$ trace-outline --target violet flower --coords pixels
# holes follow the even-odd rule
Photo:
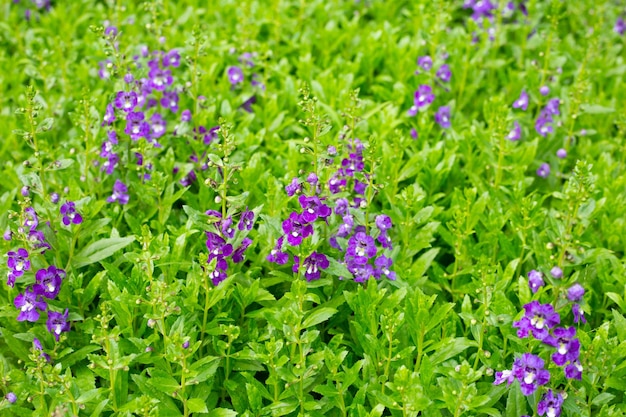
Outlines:
[[[247,209],[247,206],[246,209],[241,213],[240,218],[238,224],[238,230],[242,231],[243,230],[251,230],[254,223],[255,217],[254,212]]]
[[[288,243],[293,246],[297,246],[301,244],[303,239],[313,234],[313,226],[306,221],[302,219],[301,215],[295,212],[292,212],[287,220],[283,221],[282,226],[283,232],[286,234]]]
[[[126,185],[118,179],[115,183],[113,187],[113,192],[111,196],[107,198],[107,202],[111,203],[116,202],[123,205],[127,204],[129,201],[128,189]]]
[[[521,139],[521,128],[518,122],[514,120],[514,128],[511,130],[507,136],[507,139],[511,141],[516,141],[520,139]]]
[[[36,279],[36,283],[33,288],[35,293],[49,299],[55,299],[61,288],[62,281],[66,274],[64,270],[57,269],[53,264],[46,269],[42,269],[38,270],[35,277]]]
[[[368,260],[374,257],[377,253],[377,249],[373,238],[364,232],[358,232],[349,239],[346,254],[351,257],[354,263],[358,265],[366,264]]]
[[[541,177],[542,178],[547,178],[550,174],[550,165],[547,163],[542,163],[536,172],[537,176]]]
[[[427,106],[433,102],[436,96],[432,92],[432,87],[428,85],[420,85],[414,95],[414,106],[416,106],[418,110],[423,108]]]
[[[304,195],[301,195],[298,200],[303,210],[301,217],[302,221],[306,223],[311,223],[315,221],[319,218],[326,219],[333,211],[326,205],[322,203],[318,197],[314,196],[308,197]]]
[[[568,362],[573,362],[578,360],[580,351],[580,343],[576,337],[576,329],[573,327],[564,328],[558,327],[553,330],[553,335],[549,335],[542,341],[550,346],[554,347],[558,350],[552,355],[552,359],[555,364],[559,366],[563,366]]]
[[[449,82],[451,78],[452,74],[450,68],[448,64],[443,64],[438,70],[436,74],[439,79],[444,82]]]
[[[533,293],[537,293],[540,287],[541,287],[545,284],[542,275],[539,271],[533,270],[531,270],[528,274],[528,283],[530,288]]]
[[[13,277],[18,277],[22,276],[24,272],[30,269],[31,264],[28,258],[29,254],[27,250],[23,248],[19,248],[16,252],[12,251],[8,252],[7,266],[11,269],[10,273],[12,273]]]
[[[570,301],[574,302],[579,301],[581,300],[585,293],[584,289],[580,284],[576,283],[570,287],[567,292],[567,297]]]
[[[442,128],[446,129],[451,127],[450,116],[450,107],[448,106],[443,106],[439,108],[435,114],[435,120]]]
[[[524,353],[521,358],[515,360],[512,371],[513,373],[520,383],[520,387],[523,394],[527,396],[532,394],[537,390],[538,386],[547,384],[550,379],[550,372],[544,369],[544,361],[539,357],[529,353]]]
[[[114,101],[115,107],[122,110],[126,112],[132,112],[135,107],[138,103],[137,94],[133,91],[126,92],[124,91],[119,91],[116,96]]]
[[[433,64],[432,58],[430,56],[426,55],[427,56],[422,56],[418,57],[417,62],[418,66],[420,66],[424,71],[428,71],[432,68]]]
[[[81,215],[76,210],[74,202],[69,201],[65,203],[60,207],[60,214],[63,216],[62,219],[63,224],[67,226],[71,223],[76,224],[80,224],[83,220]]]
[[[237,66],[230,66],[227,70],[227,74],[229,81],[230,82],[232,86],[236,86],[244,81],[244,77],[243,72],[241,68]]]
[[[231,257],[234,263],[238,263],[241,262],[245,259],[245,252],[252,242],[251,238],[245,237],[242,241],[240,246],[233,251],[232,257]]]
[[[17,295],[14,301],[14,305],[20,312],[17,318],[18,321],[24,321],[35,322],[39,319],[40,315],[38,310],[42,311],[47,308],[47,303],[43,301],[42,297],[33,290],[33,287],[28,287],[23,293]]]
[[[526,111],[529,103],[529,95],[523,90],[522,89],[520,96],[513,104],[513,108],[520,108],[524,111]]]
[[[320,278],[320,270],[328,268],[329,262],[327,258],[324,254],[314,252],[306,258],[303,263],[304,271],[305,269],[304,275],[307,281],[316,280]]]
[[[70,323],[66,320],[68,320],[68,309],[66,309],[64,313],[60,313],[48,310],[48,318],[46,324],[48,331],[54,335],[56,341],[58,342],[62,332],[70,332]]]
[[[558,393],[554,394],[554,393],[550,388],[542,397],[537,406],[537,411],[540,416],[546,415],[548,417],[558,417],[561,415],[563,400],[562,394]]]
[[[522,319],[513,323],[513,327],[518,328],[517,335],[521,338],[526,338],[530,332],[537,340],[544,340],[548,335],[548,330],[554,327],[560,323],[560,317],[551,304],[541,304],[536,300],[524,305],[525,314]]]

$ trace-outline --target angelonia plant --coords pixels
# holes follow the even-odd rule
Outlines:
[[[624,36],[626,8],[617,1],[504,0],[314,1],[59,1],[11,0],[0,4],[0,230],[3,234],[0,297],[0,416],[418,417],[463,416],[613,417],[626,415],[626,279],[624,257],[626,178],[623,150],[626,132]]]

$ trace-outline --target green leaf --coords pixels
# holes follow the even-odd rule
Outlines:
[[[318,324],[323,322],[327,320],[335,314],[338,313],[336,309],[328,307],[318,307],[312,311],[306,318],[303,322],[303,328],[307,328]]]
[[[526,399],[517,386],[514,386],[509,388],[509,394],[507,399],[506,412],[505,417],[519,417],[526,414]]]
[[[119,250],[120,250],[131,244],[136,239],[132,236],[129,237],[107,238],[99,240],[88,245],[80,252],[76,256],[72,261],[72,265],[75,269],[98,262],[107,258]]]
[[[208,411],[205,401],[200,398],[192,398],[187,401],[187,407],[189,412],[196,413],[207,413]]]
[[[441,363],[457,355],[470,347],[478,346],[476,342],[463,337],[458,337],[456,338],[447,338],[432,346],[430,350],[434,351],[431,356],[431,360],[434,366]]]
[[[209,416],[212,417],[234,417],[238,415],[239,414],[235,411],[230,409],[220,408],[215,408],[209,412]]]
[[[592,400],[592,404],[596,406],[601,406],[610,403],[615,397],[616,396],[612,394],[607,392],[603,392],[598,395]]]
[[[581,106],[581,110],[583,113],[592,114],[605,114],[612,113],[616,110],[614,108],[606,107],[594,104],[582,104]]]
[[[164,371],[156,369],[152,369],[150,373],[151,375],[150,382],[153,387],[160,391],[172,396],[172,394],[180,389],[180,384],[168,373]]]

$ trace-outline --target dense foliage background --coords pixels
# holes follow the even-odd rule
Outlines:
[[[172,416],[187,415],[436,416],[622,416],[626,414],[626,276],[623,262],[626,210],[624,3],[619,1],[336,0],[194,1],[1,1],[0,6],[0,221],[7,284],[0,287],[0,411],[6,416]]]

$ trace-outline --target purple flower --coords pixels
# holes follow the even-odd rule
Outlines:
[[[241,214],[239,219],[238,228],[240,231],[245,230],[251,230],[254,223],[255,216],[253,211],[251,211],[246,208]]]
[[[550,388],[542,397],[542,398],[537,405],[537,411],[540,416],[547,415],[547,417],[559,417],[561,414],[561,409],[563,402],[563,398],[560,393],[556,393],[556,397],[553,392]]]
[[[63,224],[67,226],[71,223],[76,224],[80,224],[83,220],[81,215],[77,212],[75,207],[75,203],[69,201],[65,203],[60,207],[60,212],[63,216],[62,220]]]
[[[126,73],[123,78],[123,79],[126,84],[130,84],[134,82],[134,76],[130,73]]]
[[[29,228],[29,231],[32,231],[38,227],[39,221],[37,214],[33,207],[29,207],[25,209],[24,214],[25,216],[23,226]]]
[[[318,197],[314,196],[308,197],[302,194],[298,199],[303,211],[301,215],[301,219],[306,223],[311,223],[317,220],[318,217],[324,219],[328,217],[333,211],[326,205],[322,203]]]
[[[432,92],[432,88],[428,85],[420,85],[414,95],[414,105],[417,109],[421,109],[427,106],[433,102],[435,98],[434,94]]]
[[[160,101],[161,106],[166,109],[170,109],[173,112],[177,112],[179,108],[178,105],[179,100],[179,96],[177,92],[173,91],[165,91]]]
[[[329,262],[326,255],[314,252],[306,258],[303,263],[304,270],[305,270],[304,274],[307,281],[316,280],[320,278],[320,269],[325,269],[329,267]]]
[[[435,120],[441,127],[446,129],[451,127],[450,116],[450,107],[448,106],[443,106],[439,108],[435,114]]]
[[[335,206],[334,213],[338,215],[343,216],[349,212],[349,203],[347,199],[343,198],[340,198],[335,201]]]
[[[241,104],[240,107],[242,109],[249,113],[253,113],[252,105],[256,103],[257,99],[256,95],[252,95],[252,96]]]
[[[267,257],[268,262],[276,263],[280,265],[284,265],[288,262],[289,256],[288,254],[282,251],[283,242],[284,240],[284,236],[281,236],[278,240],[275,247],[271,250]]]
[[[61,288],[62,281],[66,274],[64,270],[57,269],[53,264],[46,269],[41,269],[36,272],[36,283],[33,288],[35,293],[49,299],[55,299]]]
[[[541,304],[536,300],[524,305],[525,315],[522,319],[513,323],[513,327],[518,328],[517,335],[521,338],[526,338],[531,331],[534,337],[539,340],[543,340],[548,334],[548,329],[552,328],[560,323],[560,316],[554,309],[551,304]]]
[[[229,81],[230,82],[232,86],[236,86],[238,84],[243,82],[244,80],[244,76],[243,72],[241,68],[237,66],[230,66],[227,70],[227,74]]]
[[[216,263],[215,269],[208,274],[211,279],[214,286],[216,286],[227,278],[227,274],[226,271],[228,267],[227,261],[222,257],[218,257]]]
[[[585,317],[584,316],[584,311],[581,309],[579,304],[573,304],[572,307],[572,311],[574,318],[574,323],[585,323],[587,322]]]
[[[576,361],[572,363],[571,363],[565,367],[565,374],[566,378],[570,379],[574,379],[581,380],[582,378],[582,374],[583,368],[580,362]]]
[[[111,77],[111,73],[109,69],[112,65],[110,60],[105,60],[98,63],[99,67],[98,74],[99,78],[103,80],[107,80]]]
[[[418,139],[418,131],[414,128],[412,128],[410,132],[411,137],[414,139]]]
[[[342,217],[343,222],[338,228],[336,237],[347,237],[351,232],[354,225],[353,216],[349,214],[347,214]]]
[[[567,294],[567,298],[571,301],[573,302],[580,301],[584,295],[585,291],[583,287],[580,284],[576,283],[568,289]]]
[[[545,343],[553,347],[557,348],[557,350],[552,356],[553,361],[556,365],[561,366],[565,365],[568,362],[573,362],[579,359],[579,355],[580,343],[578,339],[575,338],[576,334],[576,330],[574,327],[564,328],[554,328],[553,335],[549,335],[542,341]]]
[[[254,73],[253,75],[252,73],[251,82],[252,86],[257,87],[264,91],[265,91],[266,87],[264,83],[261,80],[260,82],[260,78],[259,74]]]
[[[550,174],[550,165],[547,163],[542,163],[536,172],[537,176],[541,177],[542,178],[547,178]]]
[[[7,230],[3,235],[3,239],[6,241],[11,241],[13,236],[13,234],[11,230]]]
[[[132,91],[127,92],[123,91],[118,92],[114,101],[115,107],[122,110],[126,112],[132,112],[135,107],[138,103],[138,99],[136,93]]]
[[[22,276],[24,272],[30,269],[31,264],[28,258],[29,255],[27,250],[23,248],[19,248],[16,252],[12,251],[8,252],[8,256],[7,265],[12,271],[13,279]]]
[[[616,34],[623,35],[626,31],[626,23],[622,17],[618,17],[613,29]]]
[[[350,262],[349,262],[347,266],[349,271],[353,274],[354,280],[356,282],[366,282],[370,277],[374,276],[374,268],[369,264],[360,265]]]
[[[563,275],[563,272],[561,268],[557,266],[554,266],[551,270],[550,272],[553,278],[557,279],[561,279]]]
[[[513,373],[520,383],[520,387],[523,394],[527,396],[533,394],[537,389],[539,385],[544,385],[548,383],[550,378],[550,372],[544,369],[544,361],[539,357],[528,353],[524,353],[521,358],[515,360],[512,371]]]
[[[215,233],[211,232],[206,232],[207,239],[206,244],[207,248],[209,252],[209,260],[212,260],[214,258],[221,258],[229,256],[232,254],[233,248],[231,244],[227,243],[222,237]]]
[[[392,243],[391,239],[388,235],[387,232],[381,232],[377,238],[376,240],[380,243],[383,248],[391,250],[392,248]]]
[[[289,197],[290,197],[302,191],[302,187],[298,179],[299,178],[293,178],[291,182],[291,183],[286,186],[285,185],[285,190],[287,193]]]
[[[422,56],[418,57],[417,63],[424,71],[428,71],[432,68],[433,64],[432,58],[430,56],[426,55],[427,56]]]
[[[150,122],[150,139],[157,139],[161,137],[165,134],[166,130],[166,122],[164,118],[158,113],[154,113],[151,117]]]
[[[256,54],[253,55],[252,53],[248,52],[243,52],[238,58],[239,62],[248,66],[251,68],[254,67],[254,63],[253,58]]]
[[[180,64],[180,56],[177,50],[175,49],[170,51],[163,56],[163,66],[166,67],[170,66],[174,67],[178,67]]]
[[[353,177],[355,172],[363,172],[364,166],[363,157],[360,152],[355,153],[350,153],[348,158],[344,158],[341,163],[343,172],[346,176]]]
[[[563,159],[567,157],[567,151],[563,148],[561,148],[557,150],[556,155],[559,159]]]
[[[328,184],[329,189],[331,193],[336,194],[342,191],[346,187],[347,183],[346,179],[341,177],[340,177],[338,173],[334,173],[332,177],[329,179]]]
[[[507,139],[511,141],[516,141],[520,139],[521,139],[521,128],[518,122],[514,120],[514,128],[511,130],[507,136]]]
[[[36,322],[39,318],[40,314],[38,310],[42,311],[47,308],[47,304],[40,295],[35,292],[32,287],[28,287],[23,294],[17,295],[14,301],[15,307],[20,310],[17,320],[22,321]]]
[[[250,245],[252,242],[251,238],[245,237],[242,241],[240,246],[238,248],[233,251],[232,258],[233,262],[236,263],[242,262],[245,258],[244,254],[246,250]]]
[[[523,89],[522,91],[519,98],[513,103],[513,108],[520,108],[524,111],[526,111],[529,103],[529,96]]]
[[[38,338],[34,338],[33,341],[33,348],[35,352],[40,354],[40,357],[43,357],[48,362],[52,361],[51,360],[50,356],[46,353],[45,353],[41,344],[41,343]]]
[[[295,212],[292,212],[287,220],[283,221],[282,226],[283,232],[286,234],[288,243],[293,246],[297,246],[301,244],[303,239],[313,234],[313,226],[306,221],[302,219],[301,215]]]
[[[392,226],[392,222],[389,216],[382,214],[376,216],[375,221],[376,226],[381,232],[385,232],[391,228]]]
[[[451,78],[451,72],[450,68],[448,64],[443,64],[438,70],[436,74],[439,79],[444,82],[449,82]]]
[[[376,258],[375,262],[376,268],[374,272],[375,277],[378,278],[385,277],[391,280],[396,280],[396,273],[388,268],[392,267],[393,262],[391,259],[383,255],[379,256],[381,257]]]
[[[131,112],[126,116],[127,124],[124,132],[130,136],[132,140],[137,140],[143,137],[147,137],[150,131],[150,126],[145,120],[145,116],[143,112]]]
[[[560,113],[559,109],[560,101],[558,98],[552,98],[554,99],[550,99],[544,108],[541,113],[545,115],[559,115]]]
[[[223,219],[220,223],[222,234],[226,237],[230,239],[232,239],[233,238],[235,233],[235,229],[233,225],[233,221],[232,216],[228,216],[227,218]]]
[[[507,386],[514,382],[515,380],[515,375],[514,375],[512,370],[506,370],[502,371],[495,372],[495,376],[494,385],[499,385],[504,382],[507,382]]]
[[[129,202],[128,189],[126,185],[118,179],[115,183],[113,187],[113,192],[111,196],[107,198],[107,202],[111,203],[112,202],[117,202],[120,204],[124,205]]]
[[[360,265],[366,264],[368,260],[374,257],[377,253],[377,249],[373,238],[364,232],[358,232],[349,239],[346,255],[351,258],[355,264]]]
[[[535,293],[544,285],[544,281],[541,273],[535,270],[531,270],[528,274],[528,280],[529,286],[532,292]]]
[[[167,70],[156,67],[152,67],[148,75],[150,79],[150,86],[156,90],[163,91],[169,86],[173,83],[173,78],[170,70]]]
[[[109,126],[116,120],[114,108],[112,104],[108,104],[104,115],[103,117],[103,121],[101,125],[104,126],[106,125]]]
[[[60,313],[48,310],[48,318],[46,324],[48,331],[54,335],[56,341],[58,342],[61,332],[69,332],[70,328],[70,323],[67,321],[68,317],[68,309],[66,309],[64,313]]]
[[[186,109],[181,113],[181,121],[183,122],[187,122],[191,121],[192,115],[190,110]]]
[[[45,239],[45,235],[41,231],[31,230],[28,235],[28,239],[31,244],[32,248],[37,249],[42,249],[42,253],[51,248],[51,246],[47,243]]]
[[[12,404],[16,402],[17,401],[17,397],[15,393],[14,392],[10,392],[5,395],[5,399],[10,403]]]
[[[549,94],[550,90],[551,89],[547,86],[545,85],[541,87],[540,87],[539,91],[541,95],[546,96]]]

